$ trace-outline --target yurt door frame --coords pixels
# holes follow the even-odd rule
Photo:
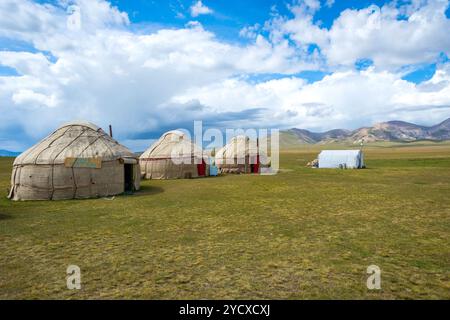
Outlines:
[[[134,179],[133,168],[133,164],[129,164],[125,163],[124,166],[124,190],[125,192],[134,190]]]
[[[251,172],[254,173],[259,173],[260,162],[259,155],[257,155],[257,159],[256,164],[251,164]]]
[[[197,164],[198,176],[206,176],[206,164],[204,160],[203,159],[201,164]]]

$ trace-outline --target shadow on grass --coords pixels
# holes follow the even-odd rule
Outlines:
[[[227,176],[229,174],[221,173],[223,174],[219,174],[215,176],[209,176],[197,178],[195,179],[219,179]]]
[[[12,215],[0,213],[0,221],[2,220],[6,220],[14,218],[11,216]]]
[[[164,192],[164,189],[160,187],[152,186],[141,186],[139,191],[134,192],[133,195],[134,196],[140,196],[158,194]]]

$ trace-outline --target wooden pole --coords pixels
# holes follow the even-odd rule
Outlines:
[[[112,131],[112,127],[113,126],[109,125],[109,134],[112,139],[113,136]]]

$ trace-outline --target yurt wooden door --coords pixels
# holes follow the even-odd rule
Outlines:
[[[134,179],[133,168],[133,164],[124,164],[124,191],[126,192],[133,191],[134,189]]]
[[[254,173],[259,173],[260,162],[259,155],[257,155],[257,159],[256,164],[252,164],[251,167],[251,172]]]
[[[204,160],[203,159],[201,164],[197,164],[198,176],[205,176],[206,174],[206,164]]]

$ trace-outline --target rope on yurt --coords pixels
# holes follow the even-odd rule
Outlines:
[[[149,161],[145,161],[145,167],[144,174],[144,178],[147,178],[148,167]]]
[[[17,167],[13,167],[13,175],[12,182],[13,180],[13,185],[8,195],[8,198],[11,199],[14,195],[14,190],[16,185],[15,180],[16,180],[16,176],[18,168]]]
[[[74,162],[71,167],[73,184],[74,184],[74,188],[73,197],[71,198],[75,198],[76,196],[77,189],[78,189],[76,181],[74,172],[74,168],[75,162]],[[82,150],[81,150],[77,156],[78,157],[80,157],[82,153],[86,150],[102,137],[104,136],[100,135],[99,135]],[[96,132],[98,131],[95,131],[91,129],[92,131]]]
[[[112,157],[110,158],[114,159],[114,153],[111,147],[102,139],[103,140],[100,140],[106,147],[111,154]],[[107,185],[107,193],[109,193],[109,182]],[[106,133],[105,136],[109,137]],[[134,181],[133,182],[134,184]]]
[[[31,154],[33,150],[34,151],[40,144],[41,146],[41,143],[38,143],[36,144],[28,150],[28,154]],[[45,137],[42,141],[42,142],[47,141],[50,137],[52,135],[57,131],[60,129],[56,130],[51,134]],[[36,165],[37,157],[34,164]],[[58,138],[62,136],[63,134],[62,135],[58,137]],[[52,142],[53,143],[55,140],[52,141]],[[46,150],[45,148],[44,150]]]
[[[114,157],[114,153],[110,146],[102,139],[103,140],[100,140],[106,147],[109,152],[110,152],[112,160],[113,158],[114,160],[115,155]],[[106,136],[108,136],[107,134]]]
[[[78,187],[77,187],[74,171],[74,169],[73,164],[71,168],[72,174],[72,178],[74,186],[74,190],[72,198],[75,199]]]
[[[79,137],[83,135],[86,130],[84,126],[80,134],[72,140],[63,148],[61,150],[53,159],[52,168],[52,179],[51,177],[52,185],[50,200],[54,199],[53,198],[54,192],[54,171],[55,161],[61,153],[76,141]]]
[[[46,150],[50,148],[54,142],[65,135],[67,131],[69,131],[71,128],[72,127],[68,127],[62,134],[54,139],[42,150],[41,150],[35,158],[34,162],[35,166],[37,164],[37,160],[42,153]],[[55,133],[57,130],[53,132]],[[37,145],[39,145],[38,143]]]

